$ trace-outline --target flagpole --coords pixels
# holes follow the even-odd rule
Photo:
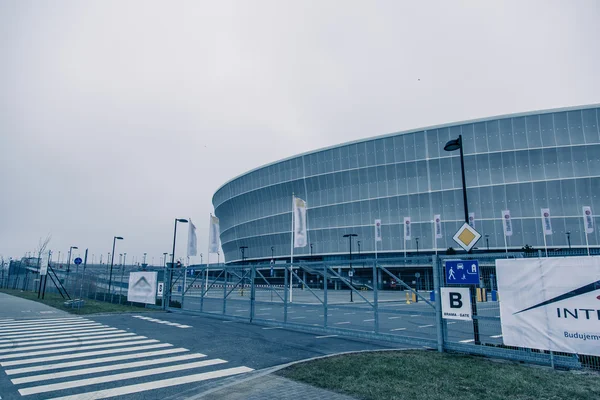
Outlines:
[[[208,289],[208,275],[209,269],[210,247],[210,237],[212,218],[212,213],[210,213],[209,216],[209,227],[207,255],[207,260],[205,272],[205,296]]]
[[[438,252],[437,249],[437,236],[435,228],[436,226],[436,224],[435,217],[432,222],[433,224],[432,223],[433,237],[432,235],[434,242],[433,242],[435,253],[436,257]]]
[[[590,256],[590,251],[589,246],[588,235],[586,231],[585,233],[585,225],[584,228],[584,232],[586,240],[587,255]]]
[[[295,195],[293,192],[292,197],[292,210],[291,217],[292,215],[291,228],[291,257],[290,268],[289,275],[290,273],[289,292],[289,298],[290,304],[292,301],[292,295],[293,293],[292,288],[293,266],[294,244],[294,222],[295,200]]]

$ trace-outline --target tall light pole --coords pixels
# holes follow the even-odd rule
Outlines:
[[[416,245],[416,252],[418,255],[419,251],[419,237],[415,237]]]
[[[485,234],[486,244],[487,249],[489,252],[489,234]]]
[[[147,254],[146,252],[142,253],[144,254],[143,260],[143,264],[146,264],[146,260]]]
[[[72,251],[72,249],[78,249],[78,247],[76,246],[71,246],[69,249],[68,259],[67,264],[66,285],[67,287],[68,285],[68,281],[70,270],[70,263]]]
[[[469,224],[469,217],[466,185],[464,161],[464,153],[462,135],[459,135],[459,138],[448,141],[444,147],[444,150],[450,152],[460,150],[461,175],[462,179],[463,202],[465,223]],[[479,346],[480,343],[479,330],[478,323],[478,319],[474,318],[473,320],[474,343]],[[470,286],[472,313],[473,317],[477,315],[476,300],[475,291],[472,285]]]
[[[163,266],[165,267],[167,266],[166,262],[167,264],[167,257],[168,253],[166,252],[164,253],[163,254]]]
[[[114,236],[113,238],[113,242],[112,253],[110,269],[109,282],[108,293],[111,294],[112,276],[114,262],[114,258],[115,250],[116,240],[123,240],[123,237],[118,236]]]
[[[273,261],[274,257],[274,246],[271,246],[271,250],[272,256],[271,258]]]
[[[312,257],[313,253],[313,245],[314,244],[310,243],[310,254]]]
[[[244,264],[245,258],[245,250],[249,247],[245,246],[240,246],[239,248],[241,252],[242,256],[242,265]],[[244,287],[244,272],[242,267],[242,277],[241,290],[241,294],[243,297]]]
[[[570,241],[571,232],[569,231],[567,231],[566,234],[568,242],[569,250],[571,250],[571,239]]]
[[[347,234],[343,235],[344,238],[348,237],[349,241],[349,249],[350,269],[350,301],[353,302],[353,276],[354,272],[352,266],[352,238],[358,236],[357,234],[351,233],[352,234]]]
[[[176,237],[177,223],[179,222],[184,223],[188,223],[188,220],[186,219],[180,218],[176,218],[175,220],[174,229],[173,248],[172,255],[171,253],[172,261],[172,268],[174,268],[175,264],[175,255],[176,241]]]

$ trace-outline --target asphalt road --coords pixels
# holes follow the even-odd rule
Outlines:
[[[318,335],[293,331],[267,326],[201,316],[157,312],[151,313],[87,316],[83,318],[62,313],[49,308],[20,313],[32,303],[25,300],[14,301],[8,296],[0,294],[2,303],[11,300],[11,308],[0,310],[0,392],[2,399],[85,399],[116,398],[128,400],[139,399],[177,399],[191,397],[222,384],[240,379],[250,372],[298,360],[347,351],[401,348],[399,344],[348,339],[340,336]]]

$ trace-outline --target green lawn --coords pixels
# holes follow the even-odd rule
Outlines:
[[[64,306],[65,299],[62,298],[59,294],[51,293],[46,293],[44,299],[38,299],[36,292],[6,289],[0,289],[0,292],[27,299],[42,303],[60,310],[75,314],[87,314],[110,313],[135,312],[136,313],[150,311],[161,311],[159,310],[137,306],[132,306],[128,303],[124,304],[113,304],[106,302],[96,301],[92,299],[84,299],[84,305],[79,309]]]
[[[600,399],[600,374],[577,371],[555,371],[548,368],[518,364],[513,362],[494,361],[480,357],[425,351],[401,351],[364,353],[336,356],[298,364],[282,370],[277,373],[285,377],[362,399],[452,400],[456,399],[493,400],[516,399],[521,400],[558,399]]]

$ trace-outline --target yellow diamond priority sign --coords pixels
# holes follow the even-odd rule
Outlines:
[[[459,244],[465,251],[470,251],[472,247],[476,244],[481,237],[481,234],[476,231],[473,227],[466,223],[464,223],[456,233],[453,238],[455,242]]]

